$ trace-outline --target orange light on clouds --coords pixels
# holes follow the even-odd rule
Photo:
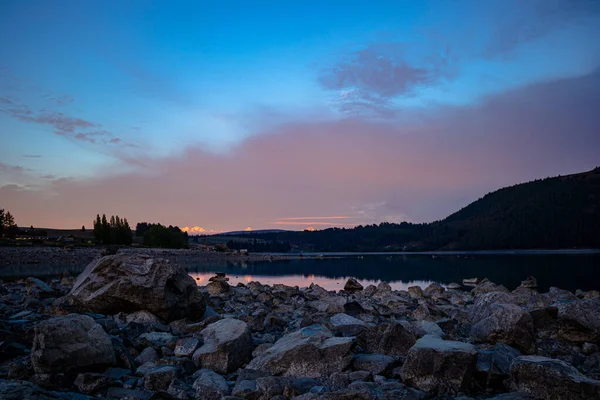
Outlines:
[[[315,231],[315,228],[311,226],[304,229],[307,231]]]
[[[186,226],[186,227],[180,229],[184,232],[193,233],[204,233],[208,231],[206,229],[199,226],[190,227]]]
[[[252,276],[250,275],[246,275],[244,278],[245,281],[247,282],[251,282],[252,280]]]
[[[182,228],[180,228],[181,231],[186,232],[190,234],[210,234],[219,233],[223,231],[218,231],[211,229],[206,229],[202,227],[198,226],[188,227],[190,226],[186,226]]]
[[[250,227],[248,227],[243,230],[245,231],[250,231],[254,230]]]

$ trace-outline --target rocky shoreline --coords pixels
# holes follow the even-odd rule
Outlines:
[[[107,253],[107,248],[99,247],[75,247],[71,246],[59,247],[52,247],[34,246],[30,247],[0,246],[0,268],[12,266],[34,265],[46,266],[79,266],[84,267],[93,260],[101,257]],[[232,253],[223,253],[194,249],[177,249],[143,248],[128,247],[118,249],[117,253],[124,254],[142,254],[170,260],[174,262],[192,262],[224,260],[252,262],[296,258],[292,256],[286,256],[255,253],[246,254]]]
[[[531,399],[600,399],[600,291],[573,293],[553,287],[548,293],[537,293],[535,278],[527,279],[513,292],[486,279],[465,281],[474,287],[452,284],[446,289],[434,283],[425,289],[416,286],[404,291],[394,291],[385,283],[364,288],[351,278],[340,292],[328,291],[314,284],[305,288],[261,284],[256,282],[231,286],[221,273],[200,288],[175,261],[153,258],[162,254],[137,254],[126,252],[93,261],[77,279],[69,277],[45,281],[34,278],[0,283],[0,399],[212,399],[298,399],[491,399],[504,400]]]

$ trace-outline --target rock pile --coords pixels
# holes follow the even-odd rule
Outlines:
[[[222,274],[211,279],[206,287],[198,287],[178,266],[162,260],[128,254],[106,257],[89,265],[80,278],[44,281],[31,279],[0,284],[0,398],[5,399],[219,399],[421,399],[437,397],[447,399],[600,399],[600,300],[594,291],[571,293],[554,288],[548,293],[537,293],[535,278],[529,277],[514,292],[485,279],[472,279],[466,282],[475,286],[467,292],[460,284],[450,288],[434,284],[423,290],[413,286],[407,291],[394,291],[386,284],[364,287],[353,279],[338,293],[313,285],[302,288],[253,282],[231,286]]]

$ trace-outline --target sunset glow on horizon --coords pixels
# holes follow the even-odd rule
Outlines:
[[[441,219],[497,188],[540,178],[589,171],[600,164],[599,106],[600,84],[600,1],[542,0],[389,1],[265,2],[140,1],[4,0],[0,10],[0,55],[0,207],[11,211],[19,225],[54,228],[90,227],[96,214],[125,216],[131,226],[143,221],[178,226],[191,235],[270,229],[309,230],[407,221],[418,223]]]

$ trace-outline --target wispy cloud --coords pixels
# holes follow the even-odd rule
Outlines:
[[[115,144],[121,142],[120,138],[114,136],[112,133],[102,129],[102,125],[82,118],[72,116],[62,112],[51,111],[43,109],[36,111],[27,105],[22,103],[13,102],[10,107],[4,108],[0,108],[0,112],[8,115],[16,119],[26,122],[49,126],[53,128],[53,132],[57,135],[66,137],[74,140],[97,144]]]
[[[42,155],[34,154],[23,154],[22,157],[27,158],[42,158]]]
[[[11,165],[0,162],[0,171],[3,172],[23,172],[27,170],[24,167],[16,165]]]
[[[341,111],[352,114],[373,113],[385,116],[391,113],[391,105],[394,98],[398,96],[412,96],[416,90],[436,83],[451,76],[454,72],[452,65],[452,56],[449,46],[421,57],[409,57],[411,51],[405,43],[395,42],[373,43],[361,49],[351,53],[331,66],[321,71],[319,81],[324,89],[338,93],[337,103]]]

